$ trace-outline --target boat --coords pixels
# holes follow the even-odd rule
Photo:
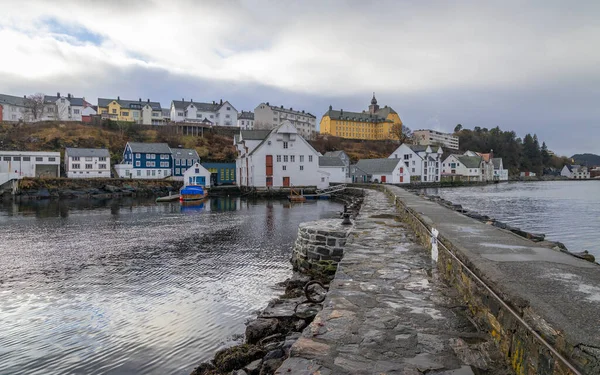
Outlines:
[[[202,186],[190,185],[186,186],[180,190],[180,199],[179,197],[180,202],[186,202],[201,201],[207,198],[208,194]]]
[[[176,201],[180,200],[180,195],[178,194],[170,194],[169,196],[159,197],[155,200],[157,203],[162,202],[167,202]]]

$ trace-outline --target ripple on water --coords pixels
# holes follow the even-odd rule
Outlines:
[[[195,363],[209,359],[219,347],[231,343],[244,328],[243,324],[252,312],[261,308],[278,293],[273,287],[290,274],[289,256],[299,222],[333,216],[340,208],[337,204],[323,201],[291,207],[285,202],[248,202],[237,199],[211,200],[202,211],[180,213],[176,204],[157,205],[135,202],[101,205],[83,210],[77,207],[54,206],[61,214],[54,213],[52,204],[43,208],[33,206],[0,208],[0,255],[3,261],[0,265],[0,323],[4,330],[0,338],[0,373],[21,374],[63,373],[82,374],[188,374]]]

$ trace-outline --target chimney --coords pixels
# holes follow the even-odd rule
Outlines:
[[[224,104],[223,103],[223,101],[221,98],[220,100],[220,105]]]
[[[340,109],[340,116],[343,116],[343,109]]]
[[[139,102],[143,101],[141,100],[143,99],[139,98]]]
[[[148,103],[150,103],[150,99],[148,97],[147,102]]]
[[[183,97],[182,100],[183,103],[185,101]]]
[[[490,162],[492,160],[494,156],[493,151],[493,149],[490,149]]]
[[[193,102],[193,99],[190,99],[190,102]]]
[[[71,95],[72,94],[68,93],[68,99],[71,99]]]
[[[57,92],[57,97],[60,97],[60,92]]]
[[[25,100],[27,98],[25,94],[24,97]]]
[[[213,105],[216,104],[214,100],[212,103]]]
[[[269,106],[270,106],[269,102],[266,102],[266,105]]]
[[[293,111],[293,109],[294,108],[290,107],[290,111]]]
[[[120,96],[118,96],[117,99],[117,101],[120,101]]]

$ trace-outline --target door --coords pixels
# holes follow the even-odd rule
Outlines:
[[[290,177],[283,177],[283,187],[289,187],[290,185]]]
[[[273,156],[271,155],[266,155],[266,176],[272,176],[273,174]]]
[[[386,182],[386,177],[387,176],[383,175],[381,177],[381,182],[384,183]]]
[[[273,178],[271,177],[266,177],[266,186],[269,187],[273,186]]]
[[[205,176],[196,176],[196,185],[204,186],[206,185],[206,181]]]

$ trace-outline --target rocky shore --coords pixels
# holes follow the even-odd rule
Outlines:
[[[2,199],[26,200],[49,199],[61,199],[82,198],[103,199],[130,196],[148,197],[169,195],[170,192],[177,192],[182,185],[182,181],[152,180],[101,179],[35,178],[27,178],[19,181],[19,187],[16,194],[4,193]]]
[[[489,216],[480,214],[474,211],[468,210],[464,208],[460,205],[444,199],[439,196],[434,196],[420,195],[424,198],[461,213],[464,215],[487,224],[509,231],[517,235],[528,239],[538,243],[538,245],[550,248],[556,251],[560,251],[585,260],[595,263],[596,261],[595,257],[587,251],[579,252],[570,252],[563,243],[556,241],[549,241],[545,239],[545,234],[528,232],[516,227],[514,227]]]

